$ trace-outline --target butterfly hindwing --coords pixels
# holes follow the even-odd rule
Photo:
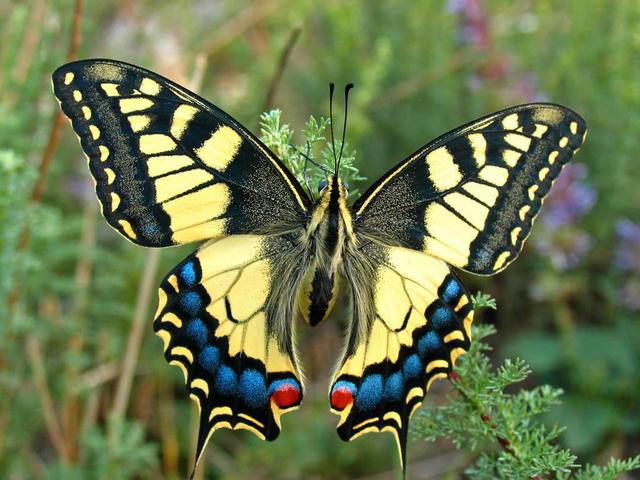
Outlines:
[[[455,266],[474,273],[491,274],[502,270],[518,256],[544,199],[556,177],[582,144],[586,133],[585,123],[575,112],[555,104],[530,104],[510,108],[477,120],[446,134],[425,146],[389,172],[360,197],[353,207],[355,226],[363,233],[374,232],[376,236],[384,235],[390,242],[432,254]]]
[[[180,367],[184,374],[188,393],[199,406],[201,419],[196,462],[212,432],[219,428],[248,429],[264,440],[274,440],[280,433],[280,415],[298,407],[302,398],[301,378],[293,350],[292,318],[280,318],[289,311],[283,307],[284,299],[273,301],[271,294],[274,281],[287,281],[278,278],[279,253],[290,248],[287,241],[281,237],[238,235],[211,241],[189,256],[164,279],[159,290],[159,305],[154,324],[155,333],[163,339],[166,361]]]
[[[184,88],[154,73],[136,66],[110,60],[87,60],[63,65],[53,75],[54,91],[80,140],[83,149],[87,156],[104,216],[112,227],[137,244],[156,247],[185,243],[227,235],[259,232],[277,224],[298,224],[309,206],[309,200],[295,179],[273,154],[254,136],[227,114]]]
[[[420,406],[433,381],[448,375],[457,357],[469,348],[473,313],[470,299],[464,287],[443,261],[415,250],[371,243],[361,251],[374,266],[371,274],[352,271],[349,280],[351,286],[354,316],[345,354],[334,376],[330,392],[331,409],[340,416],[338,432],[343,440],[352,440],[368,432],[390,431],[396,437],[402,462],[405,460],[406,439],[410,417]],[[371,304],[374,311],[368,312],[361,305]],[[361,316],[369,316],[372,320],[362,320]],[[368,294],[371,298],[359,298]]]

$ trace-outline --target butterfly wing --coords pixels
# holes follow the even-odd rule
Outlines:
[[[86,60],[63,65],[53,75],[54,91],[80,140],[86,154],[104,215],[110,225],[127,238],[141,245],[159,247],[229,235],[263,231],[275,224],[299,223],[309,207],[309,200],[293,176],[261,142],[226,113],[182,87],[154,73],[129,64],[108,60]]]
[[[503,269],[517,257],[546,195],[556,177],[582,144],[586,134],[586,126],[581,117],[567,108],[552,104],[530,104],[510,108],[479,119],[444,135],[420,149],[385,175],[357,200],[353,207],[355,227],[363,234],[369,232],[377,237],[384,236],[389,242],[432,254],[459,268],[478,274],[493,274]]]
[[[446,263],[439,259],[414,250],[371,243],[361,249],[362,258],[345,259],[348,281],[351,287],[354,317],[345,352],[332,381],[330,400],[332,411],[340,416],[338,432],[342,440],[352,440],[366,433],[388,431],[394,434],[398,445],[401,461],[404,466],[408,425],[411,416],[420,406],[434,379],[447,377],[457,357],[469,348],[473,310],[468,294]]]
[[[188,257],[165,278],[159,290],[159,305],[154,324],[155,333],[163,339],[166,361],[180,367],[184,374],[188,393],[201,409],[196,464],[212,432],[219,428],[248,429],[262,439],[273,440],[280,434],[280,415],[298,407],[302,397],[302,381],[293,350],[291,311],[295,302],[295,295],[274,295],[274,283],[277,278],[282,291],[294,291],[295,276],[284,273],[282,253],[291,251],[292,244],[285,237],[238,235],[212,240]]]

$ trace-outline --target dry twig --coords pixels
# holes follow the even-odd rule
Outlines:
[[[33,373],[34,381],[36,389],[40,402],[48,434],[50,439],[57,454],[63,461],[67,461],[69,457],[61,426],[55,410],[54,403],[47,382],[47,378],[42,353],[39,342],[34,336],[28,336],[26,343],[26,351]]]
[[[281,5],[282,0],[262,1],[257,1],[252,5],[242,10],[240,13],[229,20],[216,29],[214,34],[200,50],[209,58],[248,30],[254,25],[264,19],[274,10]]]
[[[302,30],[302,25],[298,25],[292,30],[282,51],[275,71],[270,82],[270,86],[261,112],[269,111],[272,108],[276,93],[281,81],[283,73],[286,68],[289,59],[295,45],[296,44]]]

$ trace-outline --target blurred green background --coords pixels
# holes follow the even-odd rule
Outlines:
[[[140,64],[183,84],[200,84],[198,92],[257,132],[259,114],[266,108],[280,107],[284,121],[299,131],[309,115],[328,115],[328,82],[354,82],[347,141],[357,153],[357,164],[370,182],[427,141],[473,118],[517,103],[551,101],[571,107],[585,117],[591,133],[573,165],[566,168],[546,203],[520,260],[497,278],[463,277],[471,291],[482,289],[497,298],[499,310],[481,315],[481,321],[497,324],[496,359],[520,355],[533,366],[532,384],[548,383],[567,391],[547,420],[568,427],[561,440],[587,462],[640,453],[640,82],[640,9],[637,0],[521,0],[257,1],[177,0],[170,2],[109,0],[86,3],[76,19],[81,31],[76,58],[107,57]],[[0,302],[0,477],[9,479],[182,478],[191,468],[195,436],[195,405],[185,397],[180,370],[166,365],[151,329],[157,283],[192,247],[168,249],[157,256],[116,236],[101,218],[84,157],[66,121],[51,138],[58,107],[50,88],[50,73],[66,60],[77,1],[67,0],[0,1],[0,293],[5,301]],[[276,443],[262,443],[247,432],[216,432],[196,478],[220,479],[288,479],[397,478],[396,450],[389,435],[368,435],[348,445],[339,440],[334,429],[337,418],[328,412],[326,394],[330,372],[341,351],[342,329],[336,320],[312,330],[301,325],[300,349],[309,381],[305,404],[299,411],[284,418],[282,434]],[[452,457],[453,445],[415,440],[409,445],[412,478],[460,478],[473,454]],[[450,388],[441,381],[430,398],[435,402]],[[283,69],[278,66],[288,43],[292,45]]]

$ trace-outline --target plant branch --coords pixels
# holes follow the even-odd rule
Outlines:
[[[64,461],[68,461],[68,453],[64,439],[61,426],[55,410],[54,403],[48,385],[42,352],[38,340],[33,336],[29,336],[26,341],[26,352],[30,362],[33,373],[35,387],[40,401],[48,434],[54,448],[59,457]]]
[[[209,58],[261,20],[265,18],[282,3],[280,0],[272,1],[258,1],[251,5],[216,29],[214,34],[205,44],[202,49],[208,59]]]
[[[42,196],[50,162],[57,148],[60,128],[64,121],[64,117],[62,111],[58,109],[57,113],[54,119],[48,140],[39,165],[38,176],[32,191],[31,200],[34,203],[38,203]],[[81,39],[81,25],[83,6],[83,0],[75,0],[69,49],[66,58],[67,62],[75,60]],[[27,228],[26,233],[26,238],[22,238],[21,247],[26,248],[29,236]]]
[[[124,417],[130,396],[133,376],[134,374],[144,333],[144,325],[150,301],[160,256],[160,250],[154,249],[149,251],[145,264],[144,269],[143,277],[138,290],[136,305],[128,338],[125,352],[116,389],[113,411],[113,417],[119,421]]]
[[[296,44],[303,27],[302,25],[297,25],[291,32],[283,49],[280,55],[276,69],[271,79],[269,89],[261,111],[266,112],[272,109],[277,90],[281,82],[282,76],[294,47]]]
[[[463,389],[464,381],[460,374],[455,371],[453,371],[448,375],[455,389],[464,399],[479,415],[482,421],[490,427],[495,432],[497,428],[496,424],[492,420],[490,414],[486,412],[481,404],[476,399],[472,399]],[[507,453],[517,458],[517,456],[509,440],[497,434],[495,436],[497,441]]]

